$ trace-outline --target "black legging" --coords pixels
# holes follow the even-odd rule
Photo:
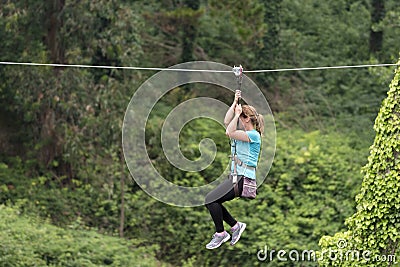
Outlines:
[[[220,233],[224,231],[223,221],[227,222],[232,228],[237,222],[222,204],[223,203],[231,200],[235,198],[235,194],[231,178],[226,180],[222,183],[207,195],[205,199],[206,206],[210,213],[215,225],[216,231]],[[238,176],[238,181],[239,195],[241,195],[243,188],[243,182],[242,175]]]

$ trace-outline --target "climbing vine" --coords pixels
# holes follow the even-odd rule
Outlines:
[[[369,266],[392,266],[399,257],[400,225],[400,201],[399,197],[400,177],[400,68],[398,68],[390,85],[390,89],[376,119],[374,128],[376,135],[374,142],[370,149],[370,154],[366,165],[363,169],[364,176],[361,191],[356,197],[357,207],[357,212],[346,221],[349,232],[339,233],[332,237],[324,237],[319,241],[322,248],[320,254],[321,266]]]

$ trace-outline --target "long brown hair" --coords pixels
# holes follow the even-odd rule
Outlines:
[[[260,134],[261,135],[263,135],[264,131],[264,119],[262,115],[258,114],[256,110],[253,106],[247,105],[243,105],[242,108],[242,112],[241,116],[248,117],[250,118],[252,123],[255,128]]]

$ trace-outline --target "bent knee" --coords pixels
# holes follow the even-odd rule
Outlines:
[[[207,194],[205,198],[205,204],[208,209],[208,207],[213,201],[216,201],[214,200],[213,200],[211,192]]]

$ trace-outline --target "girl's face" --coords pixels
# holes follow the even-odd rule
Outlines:
[[[250,117],[245,116],[247,115],[242,114],[240,117],[240,119],[243,125],[249,122],[250,121]]]

